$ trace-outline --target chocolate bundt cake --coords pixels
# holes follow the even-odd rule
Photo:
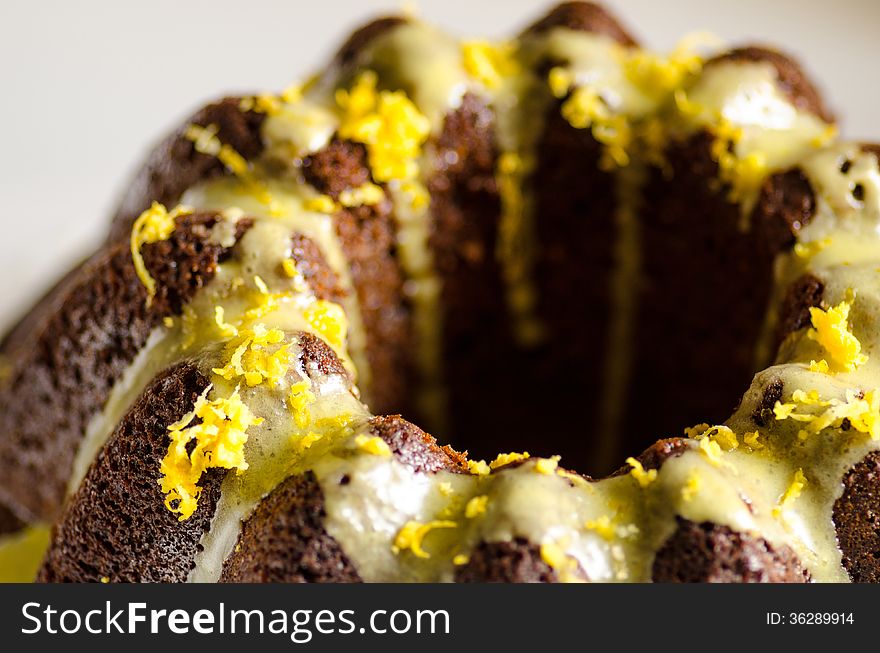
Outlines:
[[[661,581],[784,582],[880,580],[880,326],[880,147],[837,141],[833,117],[797,63],[773,50],[752,46],[709,54],[706,42],[686,41],[667,56],[646,50],[610,15],[596,4],[563,3],[510,42],[458,41],[412,18],[379,19],[354,33],[324,72],[279,94],[226,98],[202,109],[154,150],[123,198],[105,245],[46,295],[3,341],[0,396],[0,577],[53,581],[460,581]],[[445,447],[413,423],[440,435]]]

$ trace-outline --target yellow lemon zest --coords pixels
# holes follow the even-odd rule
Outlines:
[[[313,330],[336,351],[342,351],[346,344],[348,328],[348,322],[344,310],[339,304],[326,300],[318,299],[307,306],[304,312],[304,317]]]
[[[773,510],[773,514],[777,517],[799,497],[808,483],[806,476],[804,475],[803,470],[799,468],[795,473],[793,478],[790,484],[781,497],[777,505]]]
[[[370,436],[363,434],[358,434],[355,439],[355,444],[357,448],[366,453],[377,456],[391,456],[392,452],[387,443],[380,436]]]
[[[403,91],[377,91],[378,77],[374,71],[364,71],[358,77],[350,90],[337,89],[336,100],[342,114],[338,132],[340,137],[363,143],[367,148],[369,162],[374,179],[380,183],[398,179],[414,179],[418,173],[417,161],[430,132],[430,122],[409,99]]]
[[[538,473],[546,475],[552,475],[556,473],[561,456],[556,455],[549,458],[540,458],[536,460],[534,469]]]
[[[164,205],[154,201],[149,209],[140,214],[133,225],[130,237],[130,246],[131,254],[137,276],[147,291],[147,306],[151,304],[156,291],[156,284],[146,267],[141,251],[142,246],[166,240],[170,237],[175,228],[177,218],[192,213],[192,209],[184,206],[178,206],[169,212]]]
[[[723,451],[720,445],[715,441],[709,438],[702,438],[699,442],[701,452],[712,465],[719,466],[723,463],[722,456]]]
[[[303,435],[293,437],[293,444],[297,452],[301,454],[308,450],[311,446],[324,437],[322,434],[311,431]]]
[[[474,475],[482,476],[489,475],[491,471],[490,466],[483,460],[476,461],[474,460],[468,460],[468,468],[470,473]]]
[[[832,361],[845,371],[852,372],[867,361],[868,357],[861,353],[861,342],[851,333],[848,321],[851,305],[849,301],[842,301],[838,305],[825,310],[818,307],[810,307],[810,312],[812,327],[807,333],[807,337],[819,343],[829,354]]]
[[[165,497],[165,505],[171,511],[179,514],[179,521],[187,520],[195,511],[201,491],[198,483],[205,471],[212,468],[236,469],[239,474],[248,468],[244,455],[244,446],[248,439],[247,428],[262,423],[262,418],[255,417],[241,399],[237,388],[229,398],[208,400],[207,395],[212,386],[208,386],[196,401],[193,410],[168,428],[170,443],[168,450],[160,465],[161,477],[158,482]],[[202,420],[197,424],[191,424],[196,419]],[[191,443],[195,443],[190,452]]]
[[[797,242],[794,246],[793,250],[796,256],[802,259],[809,259],[829,246],[832,242],[832,238],[825,238],[817,241],[805,242]]]
[[[424,559],[430,558],[430,554],[424,550],[423,545],[424,540],[427,535],[434,530],[441,529],[455,528],[459,525],[456,522],[448,520],[435,520],[424,523],[412,520],[405,523],[396,535],[393,543],[392,550],[395,554],[408,550],[412,552],[416,557]]]
[[[344,207],[355,207],[365,205],[375,205],[381,202],[385,197],[385,193],[381,186],[368,182],[358,187],[345,189],[339,194],[339,203]]]
[[[612,112],[595,89],[589,86],[577,86],[570,94],[561,107],[562,116],[576,129],[590,128],[594,138],[604,146],[599,166],[606,171],[627,166],[630,160],[628,151],[633,139],[631,124],[626,116]]]
[[[658,472],[656,469],[646,470],[640,461],[633,457],[628,457],[625,462],[631,467],[630,474],[636,480],[640,487],[644,488],[648,486],[657,479]]]
[[[581,582],[582,580],[577,574],[579,567],[577,560],[566,552],[563,546],[556,542],[549,541],[542,543],[540,549],[541,559],[556,572],[557,576],[561,582]]]
[[[269,207],[270,214],[274,216],[281,215],[283,211],[274,200],[265,185],[254,175],[249,163],[242,155],[229,145],[221,142],[218,137],[219,127],[215,124],[204,126],[196,124],[191,124],[184,130],[184,137],[192,143],[195,150],[200,153],[215,157],[251,191],[259,202]]]
[[[480,40],[473,40],[462,43],[463,66],[469,75],[480,82],[488,89],[496,89],[500,87],[504,79],[514,74],[520,69],[515,57],[516,51],[516,44],[509,42],[494,44]]]
[[[311,380],[308,376],[304,376],[301,380],[295,383],[291,384],[288,394],[287,402],[290,407],[294,422],[298,428],[303,429],[307,428],[312,420],[311,411],[310,407],[316,401],[316,397],[312,389],[312,384]]]
[[[588,520],[584,525],[585,528],[595,532],[603,538],[610,541],[616,536],[616,529],[612,520],[606,515],[602,515],[594,520]]]
[[[284,342],[284,332],[279,329],[267,329],[263,324],[258,324],[251,328],[241,329],[238,335],[230,340],[226,346],[226,352],[230,354],[229,362],[223,367],[211,370],[229,382],[238,377],[243,378],[248,386],[253,387],[267,381],[271,384],[277,384],[286,375],[289,365],[289,345],[282,345],[270,353],[269,348]]]
[[[322,194],[309,199],[304,203],[304,207],[307,211],[311,211],[320,213],[331,214],[335,213],[339,208],[337,204],[329,195]]]
[[[777,420],[791,419],[805,424],[804,428],[799,432],[798,437],[801,441],[805,440],[812,434],[816,434],[827,428],[842,428],[845,420],[851,429],[869,435],[872,441],[880,439],[880,391],[872,390],[863,393],[852,389],[848,389],[843,400],[836,399],[822,400],[816,391],[806,392],[800,390],[793,393],[791,402],[785,403],[777,401],[774,407],[774,414]],[[807,407],[807,411],[798,411],[802,407]],[[816,413],[815,408],[823,409]]]
[[[511,463],[527,460],[530,456],[528,452],[516,453],[518,452],[512,452],[508,453],[499,453],[494,460],[489,463],[489,468],[493,470]]]
[[[486,513],[489,497],[486,495],[479,495],[471,498],[466,505],[465,510],[465,518],[472,519]]]
[[[764,448],[764,444],[759,441],[759,434],[758,430],[753,432],[746,432],[743,437],[744,443],[753,450],[756,450]]]
[[[225,310],[223,306],[217,305],[214,312],[214,320],[220,331],[221,335],[228,338],[231,338],[239,335],[238,329],[233,325],[225,321]]]
[[[702,480],[698,473],[695,471],[690,474],[681,490],[682,499],[686,502],[690,502],[698,493],[702,484]]]

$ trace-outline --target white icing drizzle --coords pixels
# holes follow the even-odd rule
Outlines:
[[[632,371],[632,344],[640,278],[641,243],[638,210],[642,200],[639,190],[644,180],[646,169],[637,161],[618,172],[615,179],[617,203],[615,218],[617,238],[615,248],[614,266],[610,276],[611,304],[609,308],[608,342],[605,348],[602,395],[599,405],[599,426],[592,464],[598,469],[612,469],[617,453],[617,442],[626,405],[626,394]]]
[[[442,288],[441,281],[435,271],[432,253],[428,243],[432,226],[430,206],[427,202],[421,205],[415,201],[410,193],[400,188],[398,184],[393,184],[389,187],[398,228],[397,237],[399,262],[406,275],[404,292],[411,302],[413,330],[415,335],[415,362],[418,373],[418,384],[414,392],[414,399],[418,414],[424,416],[434,430],[442,433],[445,429],[445,417],[447,405],[443,374],[443,313],[440,303]],[[429,154],[421,170],[423,179],[427,178]],[[420,188],[415,191],[427,197],[427,192]]]

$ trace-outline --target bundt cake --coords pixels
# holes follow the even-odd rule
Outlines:
[[[44,581],[460,581],[650,581],[794,582],[880,580],[880,326],[880,148],[836,140],[833,118],[808,78],[790,58],[762,46],[725,50],[705,40],[688,39],[666,56],[646,50],[610,15],[596,4],[563,3],[508,43],[460,42],[413,18],[380,19],[355,32],[322,73],[282,93],[225,98],[200,110],[151,154],[120,203],[106,244],[45,296],[3,341],[0,397],[0,575]],[[440,435],[445,447],[400,414]]]

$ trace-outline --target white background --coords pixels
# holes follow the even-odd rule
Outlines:
[[[321,64],[353,27],[373,16],[399,9],[400,1],[315,0],[311,2],[285,0],[147,0],[137,3],[121,0],[0,0],[0,199],[0,329],[10,323],[44,287],[101,241],[113,202],[147,146],[203,102],[225,93],[280,89]],[[646,45],[666,50],[688,31],[709,30],[735,43],[768,42],[795,54],[817,78],[843,121],[844,135],[880,141],[880,130],[874,110],[880,97],[880,2],[873,0],[608,0],[609,5]],[[420,15],[463,36],[502,37],[514,33],[552,5],[538,0],[421,0],[418,5]]]

